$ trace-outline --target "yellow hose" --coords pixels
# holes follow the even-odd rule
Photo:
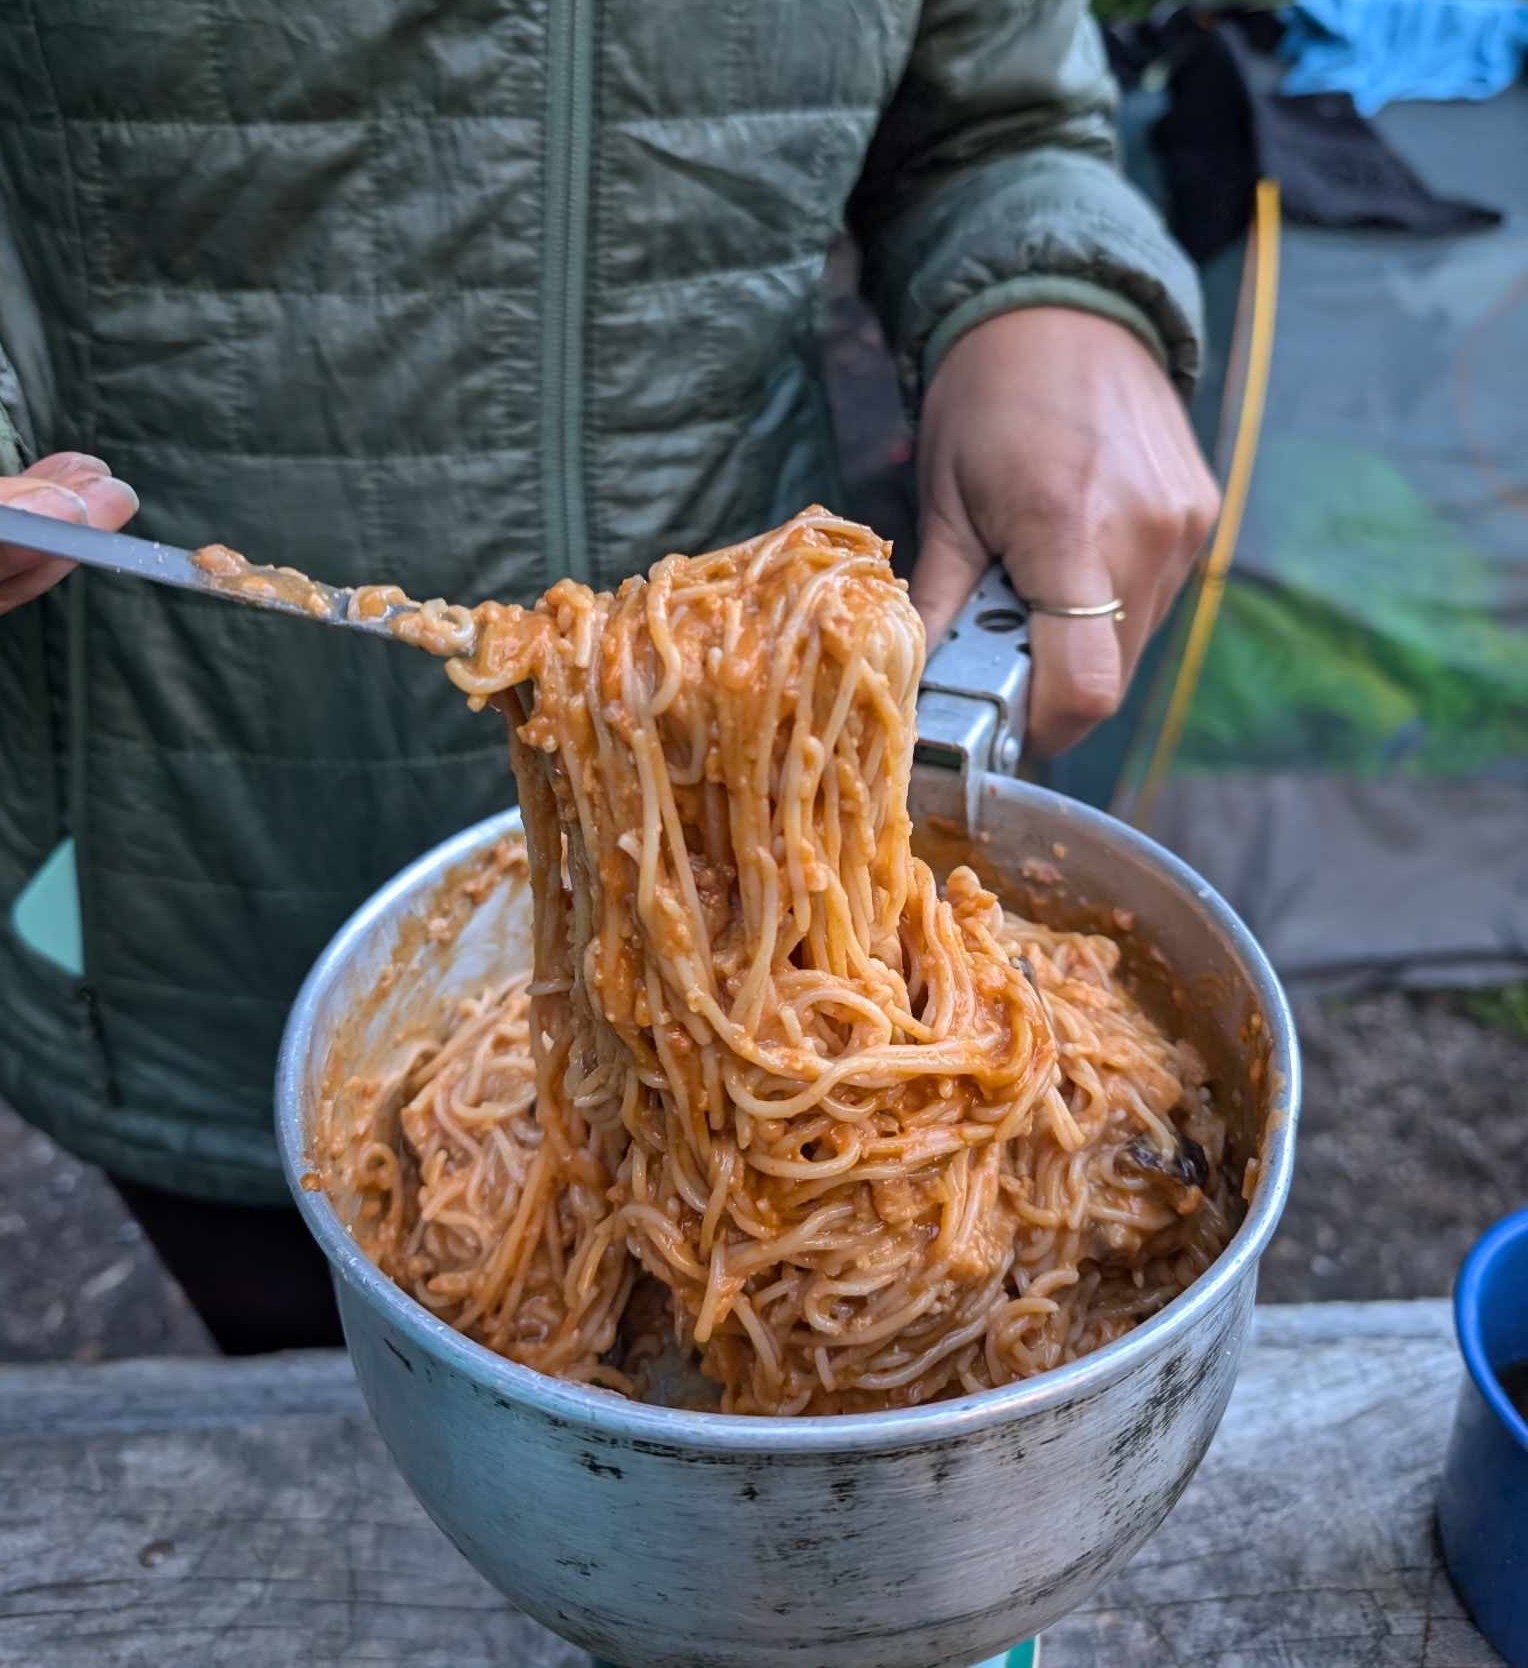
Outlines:
[[[1219,519],[1207,558],[1164,715],[1139,787],[1127,812],[1119,808],[1129,791],[1116,803],[1116,811],[1141,828],[1149,824],[1159,792],[1176,756],[1219,612],[1246,506],[1261,430],[1274,341],[1279,267],[1280,202],[1277,182],[1264,180],[1256,188],[1252,253],[1252,313],[1246,369],[1235,438]]]

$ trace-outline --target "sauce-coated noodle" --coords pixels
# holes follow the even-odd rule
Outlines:
[[[356,1233],[385,1271],[436,1313],[495,1350],[540,1369],[641,1395],[664,1327],[693,1352],[733,1413],[831,1413],[907,1405],[1029,1376],[1108,1342],[1182,1291],[1221,1251],[1233,1226],[1223,1132],[1193,1051],[1165,1036],[1121,983],[1115,943],[1008,919],[968,869],[951,873],[943,891],[911,850],[907,795],[924,635],[877,537],[815,508],[765,536],[704,557],[669,557],[611,597],[564,580],[533,610],[483,605],[474,659],[448,668],[472,699],[505,707],[524,816],[535,916],[532,978],[462,1005],[373,1079],[354,1082],[332,1155],[364,1202]]]

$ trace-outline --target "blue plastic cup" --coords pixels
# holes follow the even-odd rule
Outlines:
[[[1528,1668],[1528,1420],[1513,1406],[1499,1375],[1528,1359],[1528,1212],[1526,1208],[1498,1223],[1474,1247],[1461,1269],[1454,1296],[1456,1331],[1466,1367],[1439,1497],[1438,1519],[1445,1559],[1454,1585],[1478,1627],[1513,1668]]]

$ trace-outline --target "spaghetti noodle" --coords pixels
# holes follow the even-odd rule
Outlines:
[[[462,1005],[356,1092],[344,1180],[364,1200],[356,1234],[385,1271],[433,1311],[490,1347],[536,1368],[642,1395],[665,1332],[698,1361],[729,1412],[827,1413],[899,1406],[1006,1383],[1096,1348],[1160,1307],[1208,1267],[1232,1229],[1222,1129],[1193,1051],[1162,1033],[1120,981],[1115,942],[1008,918],[967,868],[940,888],[912,850],[907,801],[923,631],[880,539],[815,508],[761,538],[702,557],[669,557],[610,596],[564,580],[532,610],[483,604],[474,656],[447,669],[473,702],[505,708],[523,812],[534,910],[532,974]]]

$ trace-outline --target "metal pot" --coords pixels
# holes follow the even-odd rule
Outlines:
[[[350,1353],[369,1407],[400,1470],[431,1516],[490,1583],[554,1631],[630,1668],[681,1663],[733,1668],[925,1668],[973,1663],[1041,1630],[1084,1600],[1150,1536],[1186,1486],[1214,1434],[1233,1385],[1253,1304],[1256,1269],[1288,1194],[1299,1091],[1295,1033],[1279,983],[1249,933],[1213,891],[1166,851],[1103,815],[1034,787],[988,776],[980,792],[971,857],[1008,896],[1065,923],[1102,914],[1124,937],[1137,970],[1209,1055],[1239,1157],[1257,1162],[1249,1212],[1230,1246],[1205,1276],[1155,1318],[1094,1355],[1028,1382],[911,1411],[833,1418],[749,1419],[642,1405],[545,1377],[493,1355],[436,1320],[377,1271],[345,1230],[346,1202],[311,1190],[310,1138],[325,1084],[372,1059],[390,1036],[529,957],[529,897],[510,877],[470,912],[459,900],[445,941],[425,930],[462,872],[518,824],[512,812],[468,830],[410,867],[353,916],[315,966],[290,1015],[278,1074],[278,1136],[295,1200],[333,1266]]]

